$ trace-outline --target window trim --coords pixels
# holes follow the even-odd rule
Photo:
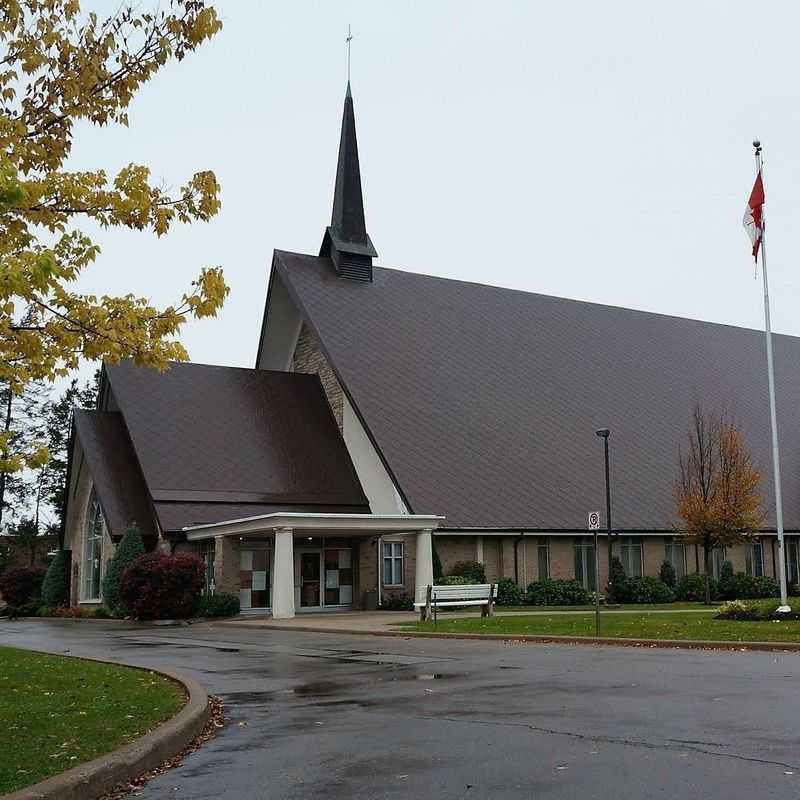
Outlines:
[[[537,567],[537,580],[549,579],[551,571],[550,544],[550,537],[543,536],[539,536],[536,545]],[[541,572],[541,556],[542,550],[544,550],[545,556],[545,564],[546,568],[544,576]]]
[[[664,561],[668,562],[674,569],[677,578],[684,577],[688,572],[687,566],[686,543],[676,536],[665,537],[664,546]],[[674,547],[680,547],[682,556],[682,572],[679,571],[672,559],[668,554]]]
[[[619,537],[620,562],[624,568],[626,577],[642,577],[644,574],[644,546],[643,537],[634,535],[626,535]],[[638,548],[639,557],[639,569],[638,574],[633,575],[628,563],[626,563],[630,551]]]
[[[106,529],[105,520],[100,502],[94,489],[92,489],[89,500],[83,528],[83,539],[80,602],[85,603],[102,603],[103,556],[103,548]],[[89,576],[88,572],[90,539],[89,532],[91,524],[95,531],[91,538],[95,548],[92,552],[92,561],[98,560],[97,579],[98,587],[97,594],[92,596],[88,595],[89,581]],[[98,517],[100,525],[99,534],[96,529]]]
[[[745,543],[745,571],[747,575],[754,577],[761,577],[765,575],[764,566],[764,554],[763,541],[759,539],[753,538]],[[757,548],[759,555],[758,560],[760,564],[760,571],[757,573],[754,568],[755,564],[755,554]]]
[[[382,583],[385,588],[400,588],[405,587],[405,542],[401,540],[386,540],[384,539],[382,543],[383,548],[381,565],[382,569],[382,573],[381,577]],[[395,561],[400,561],[400,583],[386,581],[386,560],[390,560],[393,565]],[[394,546],[399,544],[399,556],[394,554]],[[388,545],[391,549],[391,555],[387,556],[385,551]],[[394,577],[394,568],[392,568],[392,577]]]

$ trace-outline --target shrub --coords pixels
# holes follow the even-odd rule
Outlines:
[[[442,577],[437,581],[437,585],[447,586],[462,585],[468,585],[473,582],[465,576],[459,575],[448,575]]]
[[[56,607],[65,605],[69,602],[71,557],[67,551],[59,550],[55,555],[48,568],[43,581],[41,591],[42,600],[47,606]]]
[[[382,598],[381,609],[389,611],[409,611],[414,610],[414,599],[412,595],[408,593],[392,594]]]
[[[433,573],[435,582],[443,576],[443,570],[440,558],[434,541],[432,548]]]
[[[14,607],[20,607],[35,601],[40,604],[41,588],[47,570],[41,566],[19,567],[7,569],[0,577],[0,592],[8,605]]]
[[[675,570],[671,563],[665,560],[660,567],[659,576],[660,580],[667,586],[672,589],[675,589],[677,579]]]
[[[54,616],[64,618],[69,618],[78,619],[87,615],[82,606],[65,606],[54,609]]]
[[[140,532],[137,527],[133,526],[127,529],[115,550],[114,554],[108,563],[102,585],[103,602],[108,610],[115,611],[121,602],[121,580],[123,572],[128,565],[145,552],[144,546]]]
[[[613,555],[611,565],[611,570],[608,588],[610,598],[617,602],[625,602],[626,588],[625,586],[626,576],[624,568],[619,557]]]
[[[800,609],[795,605],[790,613],[780,615],[776,613],[779,606],[779,601],[774,599],[770,600],[745,600],[737,599],[723,603],[718,612],[717,619],[747,620],[796,619],[800,618]]]
[[[121,584],[121,598],[134,618],[143,619],[185,618],[190,616],[196,605],[205,580],[205,564],[195,555],[181,553],[171,556],[159,551],[139,556],[123,570]]]
[[[51,617],[55,616],[56,608],[51,606],[46,605],[42,605],[38,607],[36,612],[36,616],[41,617]]]
[[[588,603],[590,595],[580,582],[573,580],[559,580],[546,578],[532,583],[527,587],[527,600],[530,605],[583,605]]]
[[[743,600],[731,600],[721,604],[716,618],[721,619],[748,620],[759,619],[759,609]]]
[[[90,617],[96,619],[107,619],[111,618],[111,614],[109,612],[106,608],[102,606],[98,606],[89,612]]]
[[[197,617],[221,617],[237,615],[240,611],[240,601],[238,597],[232,594],[223,593],[201,595],[194,613]]]
[[[466,584],[487,584],[484,564],[477,561],[462,561],[456,563],[453,567],[450,574],[452,576],[459,576],[467,578]]]
[[[648,603],[667,603],[675,601],[675,595],[671,588],[659,578],[649,576],[628,578],[625,585],[626,595],[626,602],[639,604]]]
[[[676,599],[684,601],[703,601],[705,597],[705,576],[697,573],[692,573],[681,578],[676,582],[675,591]],[[710,576],[710,584],[711,598],[714,599],[717,595],[717,588],[716,581]]]
[[[718,596],[722,599],[733,599],[739,596],[737,581],[733,571],[733,567],[731,562],[727,560],[721,565],[720,576],[718,582]]]
[[[502,578],[497,582],[496,589],[496,603],[503,606],[518,605],[522,605],[525,601],[525,595],[521,587],[512,578]]]
[[[752,579],[752,593],[750,596],[754,598],[769,598],[778,596],[780,592],[778,584],[774,578],[767,576],[759,576]]]

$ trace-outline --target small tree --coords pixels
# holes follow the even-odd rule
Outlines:
[[[121,605],[121,585],[122,575],[126,567],[133,561],[145,552],[144,546],[140,531],[135,525],[131,525],[125,532],[121,540],[107,566],[102,586],[104,604],[109,611],[113,612]]]
[[[675,570],[673,566],[670,562],[665,560],[660,567],[659,576],[660,580],[666,585],[672,589],[675,589],[677,578]]]
[[[693,411],[692,425],[687,437],[687,449],[679,448],[679,474],[674,490],[678,512],[684,523],[684,540],[702,547],[705,578],[705,603],[711,603],[710,573],[712,553],[715,549],[737,544],[758,530],[762,520],[758,490],[760,475],[753,465],[734,423],[723,414],[716,416],[706,415],[698,404]]]
[[[626,573],[619,557],[613,556],[611,562],[611,572],[608,584],[608,593],[607,602],[623,602],[627,600],[626,583]]]
[[[67,605],[69,601],[70,581],[70,570],[71,560],[70,555],[67,551],[59,550],[53,558],[45,575],[41,590],[43,604],[52,607],[58,607]]]
[[[441,562],[436,546],[434,541],[432,548],[433,571],[434,579],[438,580],[443,577],[443,570]]]

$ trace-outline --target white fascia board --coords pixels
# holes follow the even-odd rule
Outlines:
[[[499,529],[466,528],[462,529],[441,529],[437,531],[437,535],[444,536],[521,536],[532,537],[536,536],[555,537],[593,536],[595,532],[589,530],[579,531],[552,531],[532,529]],[[681,536],[680,531],[659,530],[653,531],[637,531],[625,530],[619,531],[613,530],[612,536],[662,537],[667,536]],[[607,531],[603,529],[596,532],[601,537],[607,536]]]
[[[193,541],[213,538],[217,536],[228,536],[270,532],[278,528],[287,528],[297,531],[333,531],[370,534],[412,532],[423,530],[434,530],[446,519],[442,516],[430,515],[389,515],[280,512],[276,513],[183,528],[188,541]]]

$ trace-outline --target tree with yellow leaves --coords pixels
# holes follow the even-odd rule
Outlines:
[[[762,523],[761,498],[759,493],[760,475],[754,466],[735,425],[724,413],[716,416],[706,414],[698,404],[694,409],[686,448],[679,448],[679,472],[674,491],[678,512],[683,520],[684,540],[702,548],[705,578],[705,603],[711,603],[710,583],[711,555],[714,550],[742,542],[757,531]]]
[[[171,59],[181,59],[222,28],[215,10],[200,0],[172,0],[168,11],[140,12],[124,6],[106,20],[81,12],[79,0],[1,0],[0,5],[0,317],[0,382],[19,395],[32,380],[53,381],[75,370],[81,359],[117,361],[130,356],[137,364],[165,370],[169,361],[189,358],[176,336],[189,317],[215,316],[228,291],[219,268],[204,268],[178,303],[159,309],[142,297],[84,295],[74,291],[74,281],[99,255],[99,247],[76,226],[89,219],[105,227],[122,227],[165,234],[173,223],[210,219],[220,208],[217,179],[211,171],[196,172],[174,196],[151,184],[148,167],[131,163],[114,176],[103,171],[71,172],[66,167],[77,122],[128,125],[127,110],[137,91]],[[14,430],[0,430],[0,473],[41,465],[48,457],[43,446],[22,450],[13,447]]]

